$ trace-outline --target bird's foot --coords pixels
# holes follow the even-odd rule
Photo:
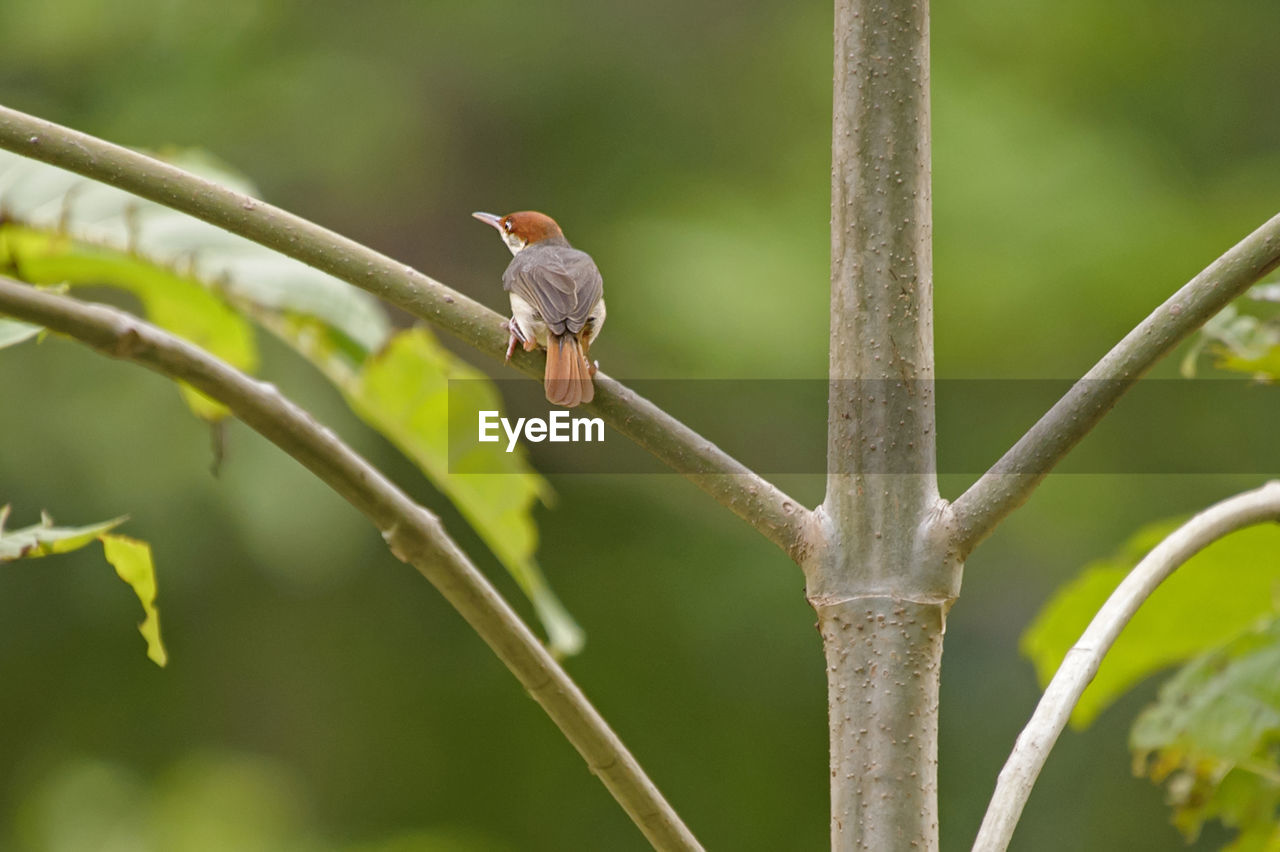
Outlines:
[[[531,349],[529,342],[525,339],[513,317],[511,320],[504,320],[501,324],[501,328],[509,332],[509,338],[504,361],[509,362],[515,349],[517,341],[522,342],[526,351]]]
[[[594,378],[597,373],[599,369],[599,364],[598,360],[594,360],[596,361],[589,362],[588,368],[590,377]]]

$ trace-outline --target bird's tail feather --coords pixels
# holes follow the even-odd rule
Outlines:
[[[589,366],[576,336],[570,333],[562,336],[553,336],[549,342],[544,385],[548,401],[568,409],[593,400],[594,392]]]

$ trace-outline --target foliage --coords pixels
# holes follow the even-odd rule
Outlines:
[[[160,638],[159,618],[155,603],[157,591],[150,546],[145,542],[119,535],[103,535],[102,540],[105,558],[112,564],[120,578],[133,588],[145,611],[145,619],[138,627],[147,644],[148,655],[157,665],[164,666],[167,661],[167,654]]]
[[[0,507],[0,563],[71,552],[97,541],[102,543],[105,558],[115,569],[120,578],[131,586],[143,607],[146,616],[139,629],[146,642],[148,657],[159,666],[166,666],[167,656],[160,634],[158,611],[155,604],[156,592],[155,572],[149,545],[144,542],[112,533],[113,529],[125,521],[125,517],[82,527],[56,527],[48,515],[43,513],[41,523],[21,529],[6,531],[5,524],[10,506]]]
[[[4,562],[27,558],[34,558],[73,551],[88,545],[125,521],[123,517],[100,523],[81,527],[56,527],[48,515],[43,513],[41,523],[29,527],[13,530],[6,530],[5,525],[11,508],[7,505],[0,509],[0,562]]]
[[[497,391],[482,373],[450,355],[426,329],[417,328],[398,333],[359,370],[352,370],[319,324],[298,319],[283,333],[339,387],[356,414],[383,434],[433,480],[447,482],[449,495],[531,600],[549,634],[551,649],[561,654],[574,654],[583,646],[583,633],[550,591],[533,556],[538,534],[528,510],[533,495],[549,501],[551,493],[540,478],[530,476],[523,454],[501,452],[488,447],[479,474],[466,474],[467,460],[456,460],[451,474],[448,447],[448,413],[451,400],[466,409],[498,409]]]
[[[1206,820],[1215,818],[1240,831],[1230,850],[1270,850],[1280,846],[1280,697],[1280,619],[1272,618],[1260,623],[1223,646],[1199,656],[1162,687],[1157,701],[1138,717],[1130,735],[1135,771],[1166,784],[1176,826],[1193,840]]]
[[[1280,552],[1280,526],[1258,526],[1244,529],[1218,541],[1191,558],[1156,590],[1121,634],[1078,703],[1071,719],[1075,726],[1085,726],[1118,697],[1147,676],[1225,642],[1258,617],[1275,612],[1280,571],[1276,554]],[[1069,649],[1110,594],[1142,557],[1179,525],[1177,520],[1151,524],[1138,531],[1113,557],[1091,563],[1045,605],[1022,637],[1021,650],[1034,662],[1041,685],[1047,684]]]
[[[1246,374],[1262,381],[1275,381],[1280,378],[1280,308],[1280,284],[1270,283],[1255,286],[1238,304],[1225,309],[1204,326],[1182,361],[1183,376],[1191,377],[1195,375],[1199,358],[1206,352],[1211,358],[1213,365],[1222,370]]]
[[[466,215],[472,210],[539,207],[553,213],[605,271],[612,313],[598,355],[608,373],[630,377],[812,377],[825,375],[831,99],[831,7],[820,4],[691,2],[514,4],[509,2],[381,4],[373,14],[345,3],[236,0],[226,4],[13,0],[0,36],[0,101],[124,144],[202,144],[256,175],[271,200],[415,265],[499,310],[502,249]],[[237,501],[235,469],[213,489],[201,463],[183,465],[193,430],[166,417],[142,432],[164,470],[133,465],[130,420],[111,409],[86,440],[70,426],[99,382],[153,399],[156,382],[93,360],[82,371],[67,362],[80,353],[30,349],[0,356],[0,392],[40,401],[37,415],[0,403],[0,482],[87,483],[66,497],[146,511],[178,540],[197,542],[164,588],[167,619],[180,607],[198,616],[164,682],[132,681],[101,641],[66,650],[104,628],[75,610],[48,636],[29,630],[0,662],[8,785],[0,794],[0,847],[38,851],[92,846],[20,841],[7,818],[33,792],[21,767],[86,757],[110,760],[160,794],[191,749],[250,751],[273,757],[310,785],[323,833],[370,840],[439,821],[474,826],[518,849],[640,849],[630,826],[539,716],[424,590],[397,574],[300,586],[254,565],[242,542],[278,528],[309,529],[298,502]],[[984,1],[933,5],[934,220],[938,363],[942,377],[1073,377],[1205,262],[1275,212],[1280,183],[1273,69],[1280,5],[1271,0],[1048,4]],[[737,521],[672,477],[568,476],[555,481],[563,509],[540,518],[544,563],[589,621],[594,651],[574,661],[586,688],[714,848],[821,848],[826,839],[824,696],[811,619],[794,572]],[[1006,641],[1032,617],[1037,583],[1058,583],[1141,525],[1241,487],[1231,477],[1054,476],[969,568],[963,601],[949,613],[942,709],[941,846],[968,849],[996,769],[1035,698]],[[1116,769],[1117,727],[1104,721],[1059,743],[1015,841],[1021,849],[1169,849],[1181,844],[1154,800]],[[371,536],[340,552],[343,565],[377,561],[383,544]],[[49,801],[50,831],[73,824],[83,800]],[[75,683],[76,702],[46,688],[51,668]],[[13,629],[31,608],[11,595],[0,619]],[[137,706],[161,708],[160,725],[138,725]],[[79,450],[81,444],[112,446],[110,459]],[[494,804],[494,767],[501,767],[503,797]],[[1189,407],[1173,425],[1183,429],[1200,415]],[[822,481],[796,485],[820,501]],[[245,632],[272,641],[250,650]]]
[[[1134,684],[1172,663],[1192,660],[1162,687],[1158,698],[1134,723],[1130,738],[1135,771],[1167,786],[1174,824],[1193,841],[1206,820],[1215,818],[1240,831],[1230,848],[1235,851],[1274,849],[1280,842],[1280,678],[1280,617],[1280,525],[1248,527],[1218,541],[1190,559],[1157,589],[1122,632],[1073,712],[1072,724],[1083,727]],[[1075,640],[1112,591],[1146,553],[1180,524],[1177,520],[1151,524],[1134,535],[1114,557],[1091,564],[1046,605],[1023,636],[1022,649],[1034,661],[1041,684],[1046,684]]]
[[[450,475],[447,464],[447,379],[465,377],[496,399],[496,393],[482,375],[442,347],[422,328],[394,335],[373,297],[335,278],[235,235],[124,192],[6,152],[0,154],[0,271],[37,284],[105,285],[128,291],[139,299],[147,318],[242,370],[253,371],[259,362],[250,319],[269,330],[313,361],[342,391],[360,417],[389,438],[451,500],[529,597],[557,654],[574,654],[582,647],[582,632],[552,593],[535,560],[537,533],[532,514],[535,503],[551,493],[519,453],[495,455],[503,473],[496,477]],[[215,181],[252,194],[250,182],[199,151],[169,158]],[[196,415],[215,421],[227,415],[222,406],[184,385],[183,396]],[[0,344],[19,342],[33,335],[31,328],[12,323],[0,329]]]

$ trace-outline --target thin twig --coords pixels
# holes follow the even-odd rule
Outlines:
[[[700,845],[609,726],[522,621],[446,533],[438,518],[417,504],[312,417],[269,385],[252,379],[209,354],[122,311],[46,292],[0,277],[0,312],[37,324],[73,338],[111,356],[132,361],[174,379],[184,381],[227,406],[239,418],[295,458],[373,522],[396,557],[414,566],[444,595],[546,711],[648,839],[658,849],[700,850]]]
[[[500,327],[502,318],[481,304],[406,265],[300,217],[137,152],[0,105],[0,148],[109,184],[203,220],[292,257],[353,284],[445,330],[492,357],[502,358],[508,337]],[[596,399],[585,409],[604,418],[615,431],[628,437],[733,511],[798,561],[804,558],[810,513],[803,505],[647,400],[602,373],[597,375]],[[544,371],[544,354],[517,351],[510,363],[523,373],[541,378]]]
[[[1038,775],[1088,683],[1093,679],[1103,658],[1131,618],[1161,582],[1195,554],[1222,537],[1244,527],[1265,522],[1280,522],[1280,481],[1271,481],[1260,488],[1228,498],[1197,514],[1151,550],[1116,588],[1064,659],[1042,697],[999,776],[997,786],[974,845],[975,852],[1002,852],[1006,849]]]
[[[1133,329],[1047,412],[1004,456],[954,503],[953,512],[957,547],[962,555],[971,551],[1003,518],[1025,501],[1043,478],[1096,425],[1130,387],[1162,357],[1263,276],[1280,265],[1280,215],[1276,216],[1239,242],[1191,280]]]

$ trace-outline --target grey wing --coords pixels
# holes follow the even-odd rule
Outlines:
[[[503,277],[504,289],[520,296],[537,310],[548,327],[554,334],[577,333],[585,326],[593,310],[602,298],[603,288],[602,276],[590,256],[578,250],[561,246],[544,248],[532,247],[515,256]]]

